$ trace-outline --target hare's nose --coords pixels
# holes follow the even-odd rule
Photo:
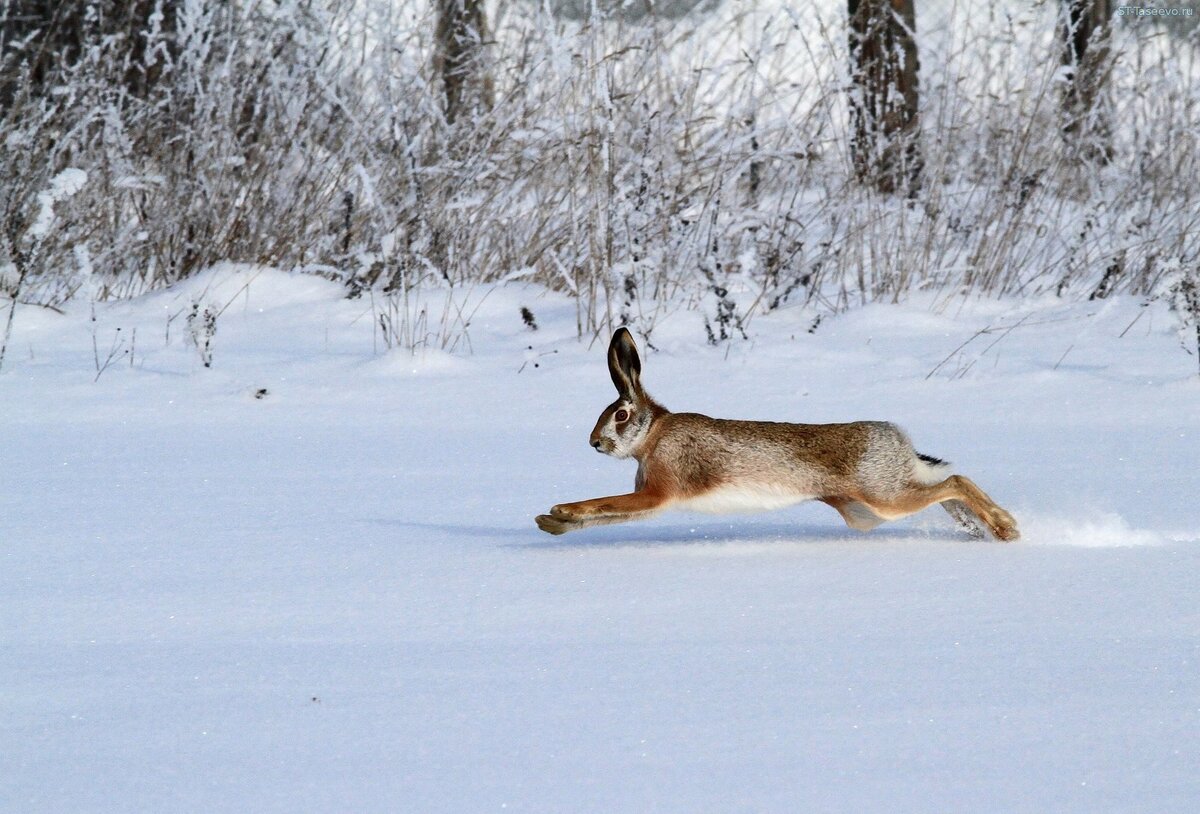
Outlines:
[[[597,439],[598,440],[592,440],[590,445],[594,448],[599,449],[601,444],[601,441]]]

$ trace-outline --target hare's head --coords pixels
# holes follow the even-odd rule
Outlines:
[[[613,336],[608,352],[608,364],[611,376],[619,397],[602,412],[590,436],[590,444],[599,451],[620,458],[627,458],[636,454],[649,433],[651,422],[663,410],[645,392],[640,382],[641,365],[636,346],[629,331],[622,326]]]

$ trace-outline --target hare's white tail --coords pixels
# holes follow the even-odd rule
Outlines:
[[[951,464],[944,460],[917,452],[917,459],[914,465],[914,476],[917,482],[922,485],[929,486],[939,483],[951,474]]]

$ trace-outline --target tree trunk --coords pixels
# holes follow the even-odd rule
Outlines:
[[[852,128],[851,149],[855,172],[860,181],[872,184],[881,192],[888,194],[902,192],[911,197],[920,189],[923,163],[919,141],[918,90],[918,56],[915,38],[915,14],[913,0],[848,0],[850,63],[851,76],[850,107]]]
[[[56,73],[75,64],[89,45],[105,39],[123,42],[128,51],[124,85],[131,96],[142,98],[159,79],[167,55],[176,55],[175,33],[178,9],[183,0],[61,0],[57,2],[42,0],[9,0],[0,4],[0,111],[8,107],[19,92],[22,74],[32,95],[40,95],[53,83]]]
[[[437,15],[435,37],[435,69],[442,79],[445,96],[445,117],[451,124],[464,115],[490,108],[492,104],[492,86],[483,58],[483,49],[486,44],[487,29],[482,0],[437,0]]]
[[[1059,38],[1063,45],[1060,63],[1068,69],[1063,101],[1063,131],[1070,149],[1075,156],[1084,160],[1105,163],[1112,158],[1110,101],[1107,95],[1108,80],[1112,65],[1110,42],[1112,7],[1111,0],[1064,0],[1059,29]]]

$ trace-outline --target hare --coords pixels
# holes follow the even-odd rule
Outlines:
[[[619,397],[601,413],[589,440],[596,450],[621,459],[634,457],[639,464],[632,493],[556,505],[535,520],[540,529],[551,534],[644,518],[671,507],[710,512],[768,510],[816,499],[836,508],[850,528],[864,531],[940,502],[962,528],[978,538],[984,534],[973,518],[978,518],[998,540],[1011,541],[1020,537],[1014,518],[965,476],[950,474],[947,462],[917,453],[905,433],[892,423],[871,421],[837,424],[804,424],[716,419],[696,413],[672,413],[652,399],[641,385],[641,361],[629,330],[619,328],[608,349],[608,367]]]

